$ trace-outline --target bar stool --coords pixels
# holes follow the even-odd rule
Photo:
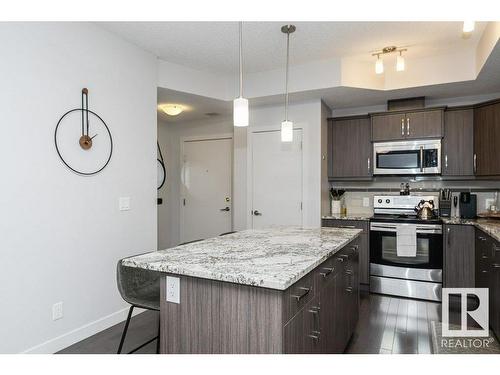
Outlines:
[[[121,353],[130,322],[133,310],[136,307],[156,311],[160,311],[160,272],[137,268],[124,266],[121,259],[117,264],[117,283],[118,289],[123,299],[131,305],[129,309],[128,315],[122,335],[117,354]],[[158,335],[128,353],[131,354],[157,339],[156,353],[159,353],[160,333],[160,317],[158,320]]]

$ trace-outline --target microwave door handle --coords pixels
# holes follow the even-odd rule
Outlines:
[[[420,146],[420,171],[423,172],[424,168],[424,157],[423,146]]]

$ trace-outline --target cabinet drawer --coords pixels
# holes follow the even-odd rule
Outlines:
[[[314,277],[317,272],[311,272],[306,275],[287,289],[284,296],[285,300],[284,302],[285,306],[284,321],[286,321],[292,317],[300,310],[313,298],[315,290],[314,285]]]
[[[359,229],[366,230],[367,228],[368,222],[363,220],[357,220],[335,219],[323,219],[323,226],[327,227],[344,228],[355,229]]]
[[[342,263],[339,259],[338,254],[335,254],[327,260],[320,265],[314,272],[314,285],[316,293],[319,293],[322,288],[326,286],[329,282],[333,280],[340,271],[342,267]]]

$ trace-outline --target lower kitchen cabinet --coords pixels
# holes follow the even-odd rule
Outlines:
[[[476,288],[489,288],[489,315],[490,327],[498,338],[500,338],[500,243],[479,229],[476,229],[476,250]]]
[[[296,314],[288,320],[283,329],[283,343],[284,353],[343,353],[354,331],[359,315],[359,292],[358,279],[359,239],[351,243],[320,266],[314,272],[314,293]],[[293,303],[298,303],[297,298],[292,298]],[[308,281],[303,285],[310,285]],[[290,295],[296,295],[293,291]]]
[[[326,227],[349,228],[353,228],[362,229],[363,231],[360,237],[359,250],[359,284],[369,285],[369,220],[356,220],[334,219],[322,219],[322,226]]]
[[[475,274],[474,233],[475,227],[471,225],[456,225],[448,224],[444,226],[443,246],[444,252],[444,265],[443,269],[444,275],[444,287],[451,288],[473,288],[475,284]]]

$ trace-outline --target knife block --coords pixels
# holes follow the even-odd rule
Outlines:
[[[450,217],[451,215],[451,207],[452,203],[451,200],[439,200],[439,208],[440,216],[443,217]]]

